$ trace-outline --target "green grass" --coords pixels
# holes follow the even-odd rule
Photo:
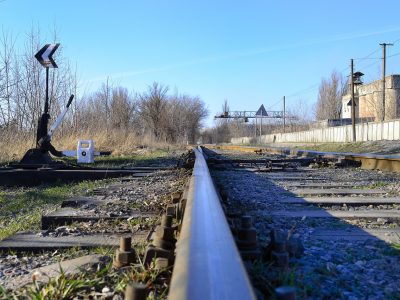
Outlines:
[[[115,283],[120,281],[117,273],[111,273],[111,262],[106,267],[95,270],[94,272],[84,271],[78,274],[68,275],[60,269],[60,275],[49,280],[48,283],[43,284],[36,281],[32,284],[19,291],[5,296],[10,297],[34,299],[70,299],[78,294],[88,294],[93,291],[97,292],[101,292],[103,288],[111,283]]]
[[[291,266],[285,269],[282,269],[273,265],[274,264],[270,262],[260,261],[253,261],[247,265],[248,271],[253,283],[266,297],[270,297],[274,295],[275,289],[279,286],[286,285],[293,286],[298,288],[299,284],[296,279],[296,274],[297,266]]]
[[[388,182],[384,182],[378,181],[379,182],[375,182],[369,185],[365,186],[366,189],[373,189],[385,187],[389,185],[389,183]]]
[[[392,256],[400,256],[400,243],[392,243],[394,244],[390,244],[389,247],[385,248],[382,252],[383,255]]]
[[[0,190],[0,240],[1,240],[19,231],[36,230],[40,229],[40,223],[41,215],[45,212],[52,211],[59,207],[63,200],[76,195],[84,195],[86,191],[105,184],[112,180],[104,180],[102,181],[88,181],[72,184],[65,184],[53,186],[41,186],[33,188],[17,188]]]
[[[361,153],[370,152],[376,150],[376,146],[370,143],[362,142],[348,142],[346,143],[297,143],[287,143],[291,145],[288,145],[287,147],[295,149],[309,150],[325,152],[342,152]],[[268,146],[275,147],[285,147],[278,144],[268,144]],[[248,144],[248,146],[266,146],[259,144]]]
[[[391,245],[393,249],[394,249],[400,252],[400,243],[395,243]]]
[[[77,274],[67,274],[60,269],[60,274],[56,277],[52,278],[46,283],[39,282],[35,281],[17,291],[6,291],[0,285],[0,299],[36,299],[40,300],[49,299],[71,299],[78,296],[92,297],[97,293],[101,293],[104,287],[108,287],[111,293],[115,293],[122,296],[127,284],[132,281],[144,284],[152,294],[146,299],[166,299],[168,291],[172,268],[168,268],[159,270],[155,268],[153,263],[149,268],[145,268],[142,263],[136,264],[117,270],[112,267],[112,254],[106,249],[102,249],[98,250],[109,257],[109,264],[98,265],[97,269],[83,269]]]
[[[180,151],[183,149],[174,149],[168,147],[164,148],[160,148],[151,150],[147,149],[140,153],[134,153],[130,155],[120,155],[100,156],[95,156],[95,162],[91,164],[83,164],[83,166],[90,167],[100,167],[104,168],[111,167],[121,167],[126,165],[135,166],[146,165],[154,163],[155,164],[171,159],[171,155],[176,151]],[[77,160],[76,157],[65,157],[61,158],[55,159],[66,163],[77,164]],[[10,163],[17,163],[20,162],[16,160],[8,161],[2,161],[0,157],[0,167],[6,165]]]
[[[91,190],[95,188],[118,179],[110,179],[99,181],[86,181],[78,183],[68,184],[60,184],[48,186],[44,185],[33,188],[22,188],[4,189],[0,187],[0,240],[1,240],[19,231],[36,230],[40,229],[40,221],[42,213],[56,210],[63,200],[73,196],[85,194],[87,190]],[[169,149],[159,149],[148,151],[142,154],[135,154],[128,156],[116,156],[100,157],[96,158],[96,162],[86,166],[99,167],[109,167],[130,166],[156,164],[171,159]],[[74,162],[73,158],[66,158],[66,162]]]
[[[111,291],[121,295],[130,281],[140,282],[148,286],[152,293],[147,299],[165,299],[167,296],[171,272],[170,268],[165,270],[156,270],[153,265],[147,269],[140,263],[121,270],[114,270],[110,264],[99,266],[96,270],[84,271],[78,274],[70,275],[61,272],[59,276],[50,279],[48,283],[35,282],[17,291],[6,291],[0,285],[0,299],[70,299],[84,295],[89,296],[101,292],[104,287],[108,287]],[[40,226],[40,220],[43,213],[57,209],[63,200],[75,196],[90,194],[91,190],[119,179],[110,179],[98,181],[88,181],[71,184],[62,184],[47,186],[43,185],[35,188],[0,188],[0,240],[5,238],[19,231],[30,230],[38,230]],[[107,157],[98,158],[96,163],[91,166],[100,167],[112,167],[131,164],[134,159],[134,165],[157,163],[164,160],[170,160],[170,153],[166,150],[158,150],[142,154],[137,154],[129,156]],[[143,219],[140,224],[134,218],[128,222],[132,230],[137,226],[146,227],[152,227],[156,221],[156,217]],[[82,253],[78,248],[73,248],[56,254],[62,258],[70,259]],[[89,251],[107,256],[111,259],[116,249],[105,247],[100,247]],[[145,251],[145,245],[135,245],[136,252],[142,256]]]
[[[310,150],[326,152],[344,152],[361,153],[365,152],[365,146],[363,142],[356,142],[352,143],[325,143],[308,145],[304,145],[296,147],[302,149],[306,150]]]
[[[394,256],[400,256],[400,242],[395,242],[397,243],[393,243],[389,246],[391,247],[390,252],[391,255]],[[400,240],[400,235],[396,233],[397,236]]]
[[[83,166],[92,167],[100,167],[105,168],[110,167],[133,166],[147,165],[152,163],[157,164],[166,160],[170,159],[171,153],[170,149],[167,148],[163,149],[150,150],[143,153],[137,153],[130,155],[112,156],[103,156],[95,157],[95,162],[92,164],[86,164]],[[69,157],[67,158],[63,158],[62,160],[69,163],[76,163],[76,158]]]

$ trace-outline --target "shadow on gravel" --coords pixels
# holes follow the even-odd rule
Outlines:
[[[394,208],[390,210],[378,210],[375,206],[364,209],[364,205],[334,205],[326,204],[320,205],[309,202],[309,196],[299,196],[293,191],[289,191],[284,188],[282,182],[299,183],[314,183],[321,186],[337,183],[324,174],[323,170],[302,169],[295,171],[284,171],[265,173],[258,173],[248,169],[235,169],[230,165],[220,164],[210,168],[211,173],[217,185],[225,190],[227,197],[225,206],[228,217],[237,218],[243,215],[250,215],[253,219],[253,225],[257,231],[259,243],[263,250],[263,260],[248,264],[248,270],[254,285],[267,298],[273,296],[274,288],[281,285],[292,285],[296,287],[298,299],[400,299],[400,274],[398,267],[400,263],[400,231],[398,227],[400,211]],[[282,267],[277,266],[277,262],[271,259],[271,232],[282,232],[288,242],[293,236],[304,246],[304,251],[290,253],[289,265]],[[336,195],[331,199],[338,199]]]

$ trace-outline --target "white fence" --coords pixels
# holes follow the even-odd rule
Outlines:
[[[257,142],[266,143],[305,142],[352,142],[352,125],[347,125],[345,126],[331,127],[327,128],[315,129],[307,131],[288,133],[280,133],[265,135],[257,138]],[[390,140],[400,140],[400,120],[394,120],[381,123],[362,123],[356,125],[356,141],[367,141]],[[241,137],[239,138],[232,138],[231,141],[234,144],[247,144],[255,141],[254,137]]]

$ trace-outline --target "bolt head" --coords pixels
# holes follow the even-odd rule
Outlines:
[[[156,238],[171,241],[175,240],[174,231],[175,230],[171,227],[167,227],[157,226],[155,233]]]
[[[295,287],[289,286],[280,286],[275,289],[276,296],[278,300],[295,300],[296,298],[296,291]]]
[[[274,240],[273,247],[274,251],[278,252],[282,252],[286,251],[286,241],[282,240],[276,240],[275,242]]]
[[[131,282],[126,286],[125,295],[124,299],[133,300],[137,300],[146,299],[147,293],[147,287],[146,285],[135,282]]]
[[[160,257],[158,258],[156,258],[155,263],[155,268],[159,270],[165,269],[169,267],[169,262],[168,258]]]
[[[288,252],[280,252],[272,251],[271,253],[271,257],[272,259],[278,267],[286,268],[288,266],[289,262],[289,256]]]
[[[171,216],[173,218],[176,215],[177,207],[176,205],[168,205],[166,209],[166,214],[167,216]],[[172,219],[171,220],[171,225],[172,223]]]
[[[117,249],[116,252],[114,260],[114,265],[117,267],[127,266],[128,265],[135,262],[136,260],[136,253],[133,251],[122,251],[119,249]]]
[[[237,236],[239,240],[248,242],[257,243],[257,234],[255,229],[249,229],[251,230],[245,229],[238,229],[237,232]]]
[[[120,239],[120,250],[123,251],[130,251],[131,249],[131,242],[132,240],[130,236],[122,236]]]
[[[252,227],[252,220],[251,216],[246,215],[241,217],[241,227],[244,228],[248,228]]]
[[[166,227],[170,227],[172,226],[173,216],[167,213],[167,214],[162,216],[161,221],[161,226]]]
[[[175,192],[171,195],[172,203],[176,204],[174,203],[178,203],[182,195],[182,193],[180,192]]]

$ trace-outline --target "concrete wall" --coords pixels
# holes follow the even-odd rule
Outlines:
[[[315,129],[308,131],[289,133],[281,133],[266,135],[257,138],[257,140],[253,137],[248,137],[232,138],[230,143],[237,144],[247,144],[257,142],[257,143],[304,142],[352,142],[352,128],[350,124],[346,126],[341,126],[319,129]],[[400,140],[400,119],[379,123],[364,123],[356,125],[356,141],[366,141],[389,140]]]

